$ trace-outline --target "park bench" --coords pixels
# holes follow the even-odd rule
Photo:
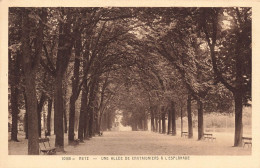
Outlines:
[[[242,137],[242,143],[243,147],[246,145],[248,145],[249,148],[249,144],[252,148],[252,138],[250,137]]]
[[[76,146],[79,145],[79,144],[81,140],[77,138],[76,139],[76,135],[77,134],[73,133],[74,137],[74,142],[73,140],[72,145]]]
[[[100,130],[98,133],[99,136],[102,136],[103,134],[102,130],[101,132]]]
[[[188,137],[188,132],[181,132],[181,136],[184,137]]]
[[[216,140],[216,137],[213,137],[213,134],[205,133],[204,134],[204,138],[206,141],[206,139],[214,141],[212,140]]]
[[[80,143],[80,139],[76,139],[74,140],[77,145]]]
[[[56,149],[55,147],[51,147],[50,145],[49,138],[45,137],[46,138],[39,138],[39,144],[40,152],[41,152],[45,155],[51,155],[56,154]],[[48,146],[47,144],[48,142]]]
[[[73,140],[72,145],[76,146],[79,145],[80,141],[80,139],[76,138],[76,134],[74,133],[73,132],[74,138],[74,142]]]
[[[167,131],[167,135],[173,135],[173,131],[171,130],[172,131]],[[175,135],[177,134],[176,132]]]
[[[75,146],[79,145],[80,141],[80,139],[74,139],[74,141],[70,142],[69,145]]]

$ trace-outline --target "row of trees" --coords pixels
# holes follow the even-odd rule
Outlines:
[[[251,97],[251,8],[245,8],[10,8],[9,17],[9,68],[10,110],[12,117],[12,140],[17,140],[17,124],[19,109],[26,108],[26,130],[28,137],[28,154],[35,154],[39,153],[38,138],[41,134],[41,112],[44,105],[48,101],[48,115],[47,122],[50,123],[52,104],[54,104],[54,120],[55,146],[62,151],[64,150],[64,132],[66,132],[68,119],[68,136],[69,144],[74,143],[75,133],[75,125],[78,125],[78,138],[82,141],[91,137],[103,129],[110,128],[117,109],[123,111],[123,125],[132,125],[133,131],[138,128],[147,129],[147,118],[151,118],[152,130],[159,129],[156,123],[160,119],[164,124],[166,115],[171,120],[172,134],[176,134],[175,118],[178,110],[182,116],[186,105],[189,127],[189,138],[193,136],[192,128],[191,101],[196,101],[198,110],[198,125],[199,139],[203,138],[203,110],[223,112],[230,108],[232,104],[229,100],[233,97],[235,104],[236,126],[234,147],[241,145],[242,133],[242,106],[247,104]],[[67,118],[66,104],[69,104],[69,114]],[[79,113],[79,121],[75,120],[75,114]],[[52,133],[48,123],[48,134]],[[165,132],[166,128],[162,125],[162,131]]]
[[[119,69],[133,64],[131,56],[131,52],[125,40],[133,37],[128,32],[132,30],[135,25],[131,26],[128,20],[132,17],[132,11],[119,8],[11,8],[10,11],[9,57],[10,63],[9,67],[10,73],[9,77],[11,94],[10,99],[12,118],[12,134],[11,139],[17,141],[17,119],[19,111],[19,104],[26,109],[26,120],[28,124],[28,143],[28,154],[39,154],[38,136],[41,136],[41,113],[44,103],[48,100],[49,108],[47,121],[50,121],[52,101],[54,101],[54,121],[55,145],[58,150],[64,151],[64,133],[67,127],[66,122],[67,120],[65,102],[66,92],[70,92],[69,105],[69,128],[68,135],[69,143],[73,143],[75,135],[74,131],[75,121],[75,108],[76,102],[80,97],[80,117],[78,131],[78,138],[82,141],[84,139],[91,138],[94,134],[99,132],[101,120],[105,110],[107,122],[104,118],[104,122],[109,128],[113,119],[113,106],[108,104],[112,99],[117,86],[111,85],[110,73]],[[24,101],[21,101],[19,91],[24,93]],[[70,85],[69,89],[65,86]],[[48,129],[50,135],[50,126]]]
[[[151,98],[155,99],[155,103],[147,103],[147,109],[150,113],[153,128],[158,119],[153,116],[154,110],[162,121],[162,132],[165,132],[164,126],[165,114],[168,114],[169,124],[172,118],[172,133],[176,134],[175,117],[175,104],[178,102],[181,115],[186,99],[188,122],[189,138],[193,136],[192,128],[191,101],[193,100],[197,101],[198,121],[198,136],[199,140],[203,138],[203,111],[217,111],[221,112],[230,110],[232,105],[232,98],[235,106],[235,137],[234,146],[240,146],[242,142],[242,136],[243,132],[242,123],[242,111],[243,105],[249,105],[247,101],[251,101],[251,8],[158,8],[145,8],[139,17],[145,24],[142,28],[140,38],[143,42],[140,50],[144,50],[143,55],[147,57],[154,66],[149,65],[145,70],[146,75],[155,76],[153,80],[149,79],[142,83],[146,83],[143,89],[146,90],[150,87],[147,92],[146,102],[151,102]],[[158,74],[154,73],[155,69],[164,69]],[[151,95],[152,91],[157,90],[157,95]],[[167,66],[174,69],[169,70],[167,77]],[[141,75],[141,79],[145,80],[145,75]],[[154,60],[158,61],[157,65],[153,63]],[[166,109],[173,111],[169,114]],[[170,76],[174,76],[172,80]]]

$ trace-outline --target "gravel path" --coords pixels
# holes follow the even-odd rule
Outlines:
[[[178,132],[177,136],[172,136],[164,134],[160,134],[151,132],[139,131],[111,131],[109,132],[104,132],[103,136],[96,136],[82,143],[77,146],[68,146],[67,135],[65,135],[65,149],[66,153],[56,153],[63,156],[64,154],[71,155],[251,155],[251,147],[232,147],[233,143],[233,134],[229,133],[213,133],[217,140],[213,142],[209,141],[198,141],[196,136],[198,132],[194,132],[194,139],[188,139],[180,136],[180,132]],[[9,141],[8,145],[9,149],[9,154],[14,155],[27,155],[27,145],[28,141],[24,139],[24,135],[19,134],[19,138],[20,142],[13,142]],[[51,137],[51,145],[54,146],[54,134]]]
[[[251,148],[245,147],[246,148],[238,147],[232,147],[233,139],[232,134],[216,133],[217,140],[215,142],[205,141],[197,141],[195,137],[191,139],[184,138],[179,135],[175,136],[172,136],[150,132],[138,131],[134,132],[130,131],[120,132],[104,132],[104,135],[100,137],[98,136],[94,137],[90,140],[86,141],[75,147],[73,146],[68,146],[65,148],[66,154],[71,155],[251,155]]]

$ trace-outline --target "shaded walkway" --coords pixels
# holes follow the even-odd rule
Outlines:
[[[233,139],[232,140],[233,134],[226,135],[225,133],[217,134],[217,142],[197,141],[196,138],[190,139],[185,138],[181,138],[179,134],[177,137],[167,135],[150,132],[136,131],[137,132],[126,131],[124,132],[104,132],[104,136],[100,137],[97,136],[88,141],[86,141],[78,146],[66,146],[65,149],[68,155],[247,155],[251,154],[251,148],[232,147]],[[230,143],[226,141],[227,138],[230,139]]]

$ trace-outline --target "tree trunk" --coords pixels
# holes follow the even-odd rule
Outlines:
[[[84,139],[88,140],[89,138],[89,121],[88,123],[89,119],[89,114],[87,110],[85,113],[85,117],[84,115],[85,119],[84,132]]]
[[[25,76],[25,84],[26,94],[28,109],[28,154],[31,155],[38,155],[39,153],[39,144],[38,140],[39,136],[38,124],[37,105],[37,101],[35,83],[35,76],[28,73]]]
[[[87,106],[88,89],[87,82],[84,82],[82,90],[81,100],[81,104],[79,120],[78,135],[78,139],[83,142],[84,134],[84,128],[86,124],[87,121],[88,123],[88,120],[86,120],[86,116],[88,115]]]
[[[18,142],[17,136],[18,130],[18,113],[19,115],[18,101],[19,91],[17,87],[13,86],[11,86],[11,103],[12,119],[12,124],[11,135],[11,139],[12,141],[16,141]]]
[[[137,131],[138,130],[137,127],[137,123],[135,122],[131,124],[133,125],[130,127],[132,127],[132,131]]]
[[[193,138],[193,130],[192,121],[191,106],[191,96],[192,95],[188,94],[187,103],[187,108],[188,122],[188,138]]]
[[[163,112],[161,116],[162,118],[162,133],[165,134],[166,132],[166,126],[165,117],[166,117],[165,113],[165,109],[163,109]]]
[[[97,93],[98,86],[98,82],[97,78],[94,78],[91,84],[89,98],[88,110],[89,112],[89,123],[88,127],[89,135],[90,139],[94,134],[94,111],[95,105],[94,105]]]
[[[96,114],[95,122],[96,124],[95,132],[97,135],[100,131],[99,126],[99,116],[100,115]],[[96,113],[98,112],[97,110]]]
[[[92,136],[95,136],[96,130],[96,116],[95,112],[96,112],[94,109],[93,114],[93,121],[92,132]]]
[[[67,99],[67,84],[65,80],[63,83],[63,109],[64,123],[64,133],[68,133],[68,126],[67,121],[68,123],[67,118],[67,105],[66,107],[67,102],[66,97]]]
[[[159,131],[158,124],[158,117],[156,115],[155,120],[155,125],[156,123],[155,128],[155,132],[158,132]]]
[[[41,116],[42,112],[41,114],[43,106],[46,99],[46,97],[44,93],[41,94],[43,95],[41,95],[39,103],[38,102],[37,107],[38,121],[39,137],[41,137]]]
[[[106,112],[104,112],[102,116],[101,123],[101,129],[104,131],[106,131],[106,126],[105,128],[106,124]]]
[[[43,129],[46,134],[46,112],[44,110],[43,117]]]
[[[197,100],[198,112],[198,140],[199,140],[203,139],[204,135],[204,131],[203,118],[203,103],[199,100]]]
[[[63,98],[62,81],[62,76],[58,75],[56,77],[55,84],[54,101],[54,122],[56,138],[55,139],[55,147],[56,147],[58,151],[64,151],[64,133],[63,120],[64,118],[63,113],[64,115]]]
[[[28,139],[28,108],[26,95],[25,91],[23,91],[25,106],[25,110],[24,121],[24,125],[25,139]]]
[[[89,121],[88,130],[88,134],[90,138],[93,136],[93,125],[94,121],[93,123],[94,118],[94,114],[93,107],[90,107],[89,110],[90,110],[89,113],[89,118],[88,123]]]
[[[41,109],[39,108],[39,104],[37,108],[38,122],[38,129],[39,137],[41,137]]]
[[[155,131],[154,120],[154,112],[152,108],[151,111],[151,131],[154,132]]]
[[[43,22],[46,22],[47,15],[45,9],[41,9],[41,11],[40,15],[41,19],[38,26],[37,33],[36,41],[34,45],[35,45],[35,55],[32,57],[31,49],[29,45],[30,45],[30,32],[29,15],[30,13],[28,9],[24,8],[22,10],[22,35],[21,39],[22,45],[21,47],[23,55],[22,57],[23,59],[22,63],[25,79],[25,90],[27,102],[28,110],[28,133],[29,131],[28,138],[28,154],[31,155],[38,155],[39,153],[39,139],[38,129],[37,124],[38,126],[37,106],[36,85],[35,83],[36,79],[36,71],[39,64],[39,60],[41,56],[42,47],[43,43]]]
[[[99,131],[100,131],[104,130],[102,128],[102,123],[103,119],[102,121],[103,115],[103,113],[102,113],[99,118]]]
[[[75,117],[75,120],[74,131],[78,132],[79,118],[80,117]],[[75,136],[75,133],[74,134]]]
[[[175,112],[176,114],[175,105],[175,104],[172,100],[171,104],[172,116],[172,135],[175,136],[176,136],[176,117]]]
[[[97,132],[97,121],[96,114],[97,116],[96,112],[98,111],[94,110],[94,114],[93,125],[93,130],[92,135],[95,136]],[[96,109],[95,107],[94,109]]]
[[[158,123],[159,125],[159,133],[163,132],[162,131],[161,124],[161,115],[160,115]]]
[[[90,83],[89,85],[87,81],[87,80],[85,81],[83,81],[82,89],[81,102],[80,114],[79,118],[78,133],[78,139],[83,142],[84,136],[86,140],[88,136],[88,127],[89,123],[88,116],[89,115],[88,106],[89,100],[88,102],[89,88]],[[87,64],[86,59],[83,63],[83,70],[84,76],[86,76],[88,75]],[[78,64],[75,65],[78,66]],[[77,61],[76,59],[75,61]],[[74,70],[75,72],[75,69]]]
[[[13,62],[10,58],[9,62],[10,61],[9,65],[10,73],[11,97],[11,105],[12,119],[11,138],[12,141],[16,141],[18,142],[17,136],[18,132],[18,115],[20,110],[19,109],[18,98],[19,100],[19,91],[18,87],[20,78],[20,69],[21,55],[19,55],[18,52],[13,64],[10,62]],[[11,51],[9,51],[9,54],[11,54]]]
[[[143,121],[144,120],[140,119],[139,118],[138,122],[137,126],[138,124],[138,130],[143,130]]]
[[[148,129],[148,124],[147,117],[145,115],[144,122],[144,131],[147,131]]]
[[[181,132],[184,132],[183,131],[183,107],[181,105]],[[181,134],[182,137],[182,133]]]
[[[103,84],[100,96],[100,101],[97,112],[97,133],[99,134],[101,130],[101,123],[103,112],[105,107],[104,106],[104,100],[105,90],[108,85],[108,79],[109,73],[106,77],[105,82]]]
[[[110,122],[111,124],[110,119],[110,112],[108,112],[107,115],[107,129],[110,130],[111,130],[111,125]]]
[[[56,64],[55,80],[54,95],[54,130],[56,135],[55,144],[57,151],[64,151],[64,130],[63,123],[64,115],[63,117],[64,112],[63,99],[64,97],[63,92],[62,81],[70,60],[73,43],[73,38],[71,38],[71,18],[72,16],[69,8],[61,8],[61,11],[62,15],[66,16],[66,22],[59,22],[59,38],[57,55]]]
[[[70,98],[70,103],[69,122],[69,128],[68,139],[69,143],[73,142],[74,140],[74,134],[75,122],[75,104],[78,98],[79,92],[79,87],[78,89],[79,81],[79,73],[80,61],[81,43],[81,32],[79,32],[79,28],[77,27],[75,31],[75,39],[76,37],[75,45],[75,55],[74,68],[72,82],[72,94]]]
[[[235,133],[234,142],[234,146],[242,146],[243,127],[242,120],[242,107],[243,109],[242,102],[242,96],[239,92],[238,94],[232,94],[234,95],[235,103]]]
[[[28,139],[28,115],[27,110],[26,110],[24,118],[24,127],[25,135],[25,139]]]
[[[67,130],[67,120],[66,109],[65,104],[63,109],[64,115],[64,133],[65,133],[69,132]]]
[[[74,134],[75,117],[75,105],[76,101],[75,100],[71,95],[70,100],[70,106],[69,121],[69,129],[68,138],[68,142],[69,144],[74,141],[74,136],[75,132]]]
[[[51,118],[52,104],[52,99],[49,98],[48,101],[48,108],[47,123],[47,131],[46,136],[50,136],[51,134]]]
[[[171,126],[172,128],[172,113],[170,108],[168,111],[168,129],[167,134],[170,134],[172,130]]]

